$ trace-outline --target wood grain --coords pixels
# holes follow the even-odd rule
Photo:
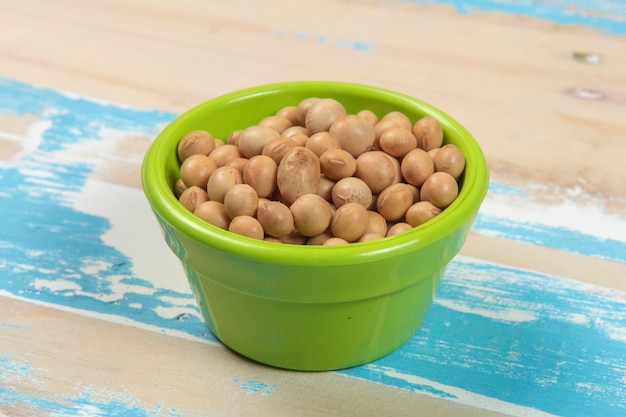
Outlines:
[[[468,127],[484,147],[494,178],[523,185],[529,181],[554,183],[561,187],[580,187],[613,204],[626,198],[625,188],[610,179],[626,177],[621,144],[626,125],[623,116],[626,106],[626,60],[623,36],[610,35],[588,28],[562,26],[536,19],[499,13],[476,13],[469,19],[447,7],[397,2],[355,2],[319,1],[313,9],[304,2],[246,2],[211,3],[189,0],[182,5],[161,1],[108,2],[98,1],[80,2],[67,0],[50,5],[44,1],[12,2],[5,0],[0,3],[5,22],[0,30],[0,55],[3,59],[3,75],[117,102],[181,112],[211,97],[246,86],[296,79],[339,79],[379,85],[417,96],[447,111]],[[569,58],[574,51],[592,51],[604,58],[600,65],[585,64]],[[578,88],[602,93],[595,101],[571,93]],[[371,47],[363,50],[349,46],[358,41]]]
[[[419,415],[496,417],[503,415],[426,396],[402,391],[333,373],[301,373],[281,370],[256,364],[217,344],[198,343],[107,322],[0,296],[0,360],[20,365],[12,378],[0,372],[0,416],[46,416],[55,414],[89,412],[93,415],[220,416],[268,415],[275,416],[412,416]],[[14,393],[13,397],[1,397],[6,392]],[[123,411],[127,414],[111,414]]]
[[[623,410],[626,367],[619,354],[624,345],[623,295],[626,289],[622,231],[626,220],[625,154],[626,120],[626,36],[515,14],[474,10],[464,14],[449,5],[396,1],[277,1],[57,0],[0,1],[0,89],[0,94],[0,175],[23,170],[27,174],[2,177],[2,236],[20,236],[23,243],[0,241],[0,393],[0,416],[102,415],[175,416],[234,415],[301,416],[449,416],[548,415],[549,406],[571,417],[593,410]],[[232,90],[265,83],[309,79],[353,81],[385,87],[418,97],[448,112],[468,128],[483,146],[494,179],[484,211],[455,265],[427,329],[387,361],[351,372],[297,373],[262,366],[235,355],[207,333],[179,268],[161,240],[140,191],[139,170],[144,151],[163,124],[196,104]],[[568,227],[538,222],[536,213],[524,213],[525,209],[562,214]],[[601,58],[596,64],[573,59],[572,52],[594,52]],[[438,383],[458,397],[423,394]],[[512,223],[513,229],[493,230],[495,214]],[[35,217],[21,230],[14,222],[27,211]],[[52,127],[56,129],[51,151],[40,147]],[[15,112],[31,92],[37,105]],[[54,119],[55,112],[77,116],[72,122]],[[507,390],[527,395],[512,398]],[[45,95],[33,85],[51,89]]]

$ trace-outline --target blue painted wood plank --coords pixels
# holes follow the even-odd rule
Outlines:
[[[81,387],[80,392],[74,396],[58,396],[50,394],[38,396],[31,390],[18,390],[16,387],[22,379],[31,384],[40,385],[45,390],[44,384],[38,380],[32,366],[20,359],[11,357],[0,353],[0,403],[3,412],[9,412],[13,409],[17,415],[45,415],[61,417],[78,416],[103,417],[110,416],[139,417],[182,417],[189,414],[173,408],[142,404],[141,400],[135,397],[115,392],[94,392],[87,386]]]
[[[560,278],[458,256],[450,265],[428,316],[421,330],[404,346],[392,354],[370,365],[343,371],[347,374],[437,396],[459,399],[465,403],[481,403],[480,395],[562,416],[626,416],[626,294]],[[495,411],[512,412],[503,408]]]
[[[608,33],[618,35],[626,33],[626,3],[622,0],[545,0],[523,1],[511,0],[507,1],[497,0],[403,0],[406,2],[447,4],[455,7],[457,11],[464,14],[483,11],[495,11],[534,17],[565,25],[579,25],[598,28]]]
[[[555,277],[458,256],[451,264],[423,328],[400,350],[372,364],[342,372],[346,375],[518,415],[538,412],[564,416],[601,415],[626,415],[626,294]],[[11,161],[0,163],[0,289],[3,294],[130,320],[147,327],[165,329],[215,342],[200,318],[191,292],[157,286],[151,276],[138,276],[132,268],[137,261],[102,238],[112,228],[112,219],[80,211],[73,203],[95,168],[93,162],[74,157],[72,146],[106,141],[104,132],[114,129],[133,135],[153,135],[176,115],[165,112],[135,109],[79,97],[0,78],[0,114],[33,115],[37,120],[30,151]],[[580,245],[566,245],[558,236],[563,232],[547,225],[516,221],[491,214],[480,214],[475,231],[623,262],[626,242],[573,230]],[[494,183],[489,190],[491,195],[515,194],[517,198],[525,198],[523,191]],[[164,315],[161,311],[168,308],[185,312],[174,316]]]
[[[518,187],[510,187],[492,181],[485,201],[473,224],[473,231],[482,234],[580,254],[591,257],[626,263],[626,223],[620,215],[603,214],[599,208],[570,201],[556,205],[541,203],[530,192]],[[626,207],[626,199],[618,203]],[[534,193],[540,197],[542,193]],[[581,223],[580,218],[586,219]]]

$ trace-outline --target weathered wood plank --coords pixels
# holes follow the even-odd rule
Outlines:
[[[246,86],[295,79],[341,79],[378,85],[417,96],[447,111],[466,125],[483,143],[494,177],[508,183],[524,184],[529,180],[567,188],[580,187],[606,200],[626,198],[625,189],[609,178],[626,177],[621,137],[626,128],[622,115],[626,104],[626,59],[623,53],[624,37],[581,26],[568,26],[516,14],[490,13],[457,14],[451,8],[410,2],[355,2],[319,1],[313,9],[305,3],[268,1],[262,5],[241,0],[217,4],[193,0],[182,6],[165,1],[103,2],[77,2],[69,0],[50,6],[47,2],[32,0],[28,2],[1,2],[6,19],[0,29],[0,48],[5,76],[118,102],[180,112],[211,97]],[[599,64],[587,64],[571,58],[571,53],[579,51],[597,53],[602,59]],[[613,17],[617,25],[623,22],[624,12]],[[601,153],[601,162],[593,158]]]
[[[262,415],[273,416],[412,416],[419,415],[496,417],[503,415],[451,402],[333,373],[302,373],[286,371],[260,365],[244,359],[219,344],[193,342],[127,326],[114,324],[83,316],[0,296],[0,416],[55,416],[59,415],[155,417],[230,416]]]

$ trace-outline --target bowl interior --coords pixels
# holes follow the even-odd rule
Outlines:
[[[472,219],[487,193],[488,175],[486,163],[480,147],[466,129],[445,113],[413,97],[384,89],[352,83],[317,81],[305,81],[272,84],[245,89],[218,97],[203,103],[183,114],[166,127],[156,139],[146,154],[142,170],[142,183],[149,202],[160,219],[183,234],[219,250],[236,255],[284,264],[305,265],[344,265],[385,258],[414,251],[442,238]],[[459,147],[465,156],[466,164],[458,197],[449,207],[431,221],[412,230],[395,236],[368,242],[333,247],[289,245],[260,241],[237,235],[215,227],[199,219],[179,204],[172,191],[179,174],[179,161],[176,155],[176,147],[181,137],[192,130],[205,129],[216,137],[224,139],[233,131],[251,126],[285,106],[294,106],[307,97],[331,97],[341,102],[350,114],[365,109],[371,110],[380,117],[391,111],[402,111],[414,122],[419,118],[428,115],[434,117],[443,125],[445,143],[451,143]]]

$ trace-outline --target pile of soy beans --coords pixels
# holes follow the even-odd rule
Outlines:
[[[335,245],[369,241],[401,233],[425,223],[440,213],[455,200],[459,192],[459,179],[465,167],[465,158],[460,149],[452,144],[444,144],[444,134],[440,124],[434,117],[424,116],[413,122],[404,113],[393,111],[379,117],[368,109],[350,115],[340,102],[332,98],[310,97],[264,118],[256,125],[232,132],[226,141],[214,137],[210,132],[199,130],[190,132],[180,140],[177,150],[180,163],[180,175],[174,191],[181,204],[200,218],[215,226],[247,237],[288,244]]]

